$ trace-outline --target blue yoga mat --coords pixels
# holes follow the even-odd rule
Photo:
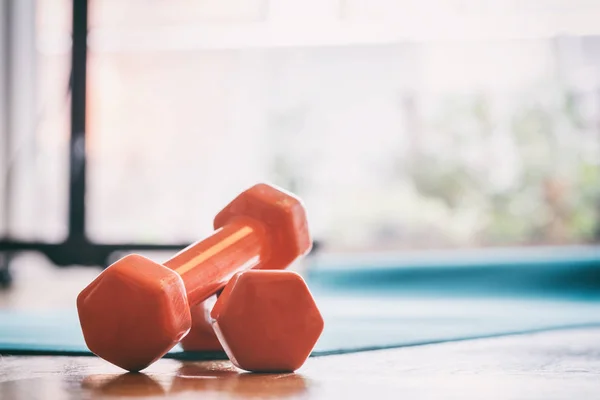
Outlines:
[[[417,258],[404,255],[384,258],[330,257],[314,261],[307,279],[325,320],[325,329],[314,351],[313,356],[414,345],[572,327],[600,326],[600,247],[583,248],[558,248],[467,253],[419,253]],[[0,311],[0,354],[61,354],[84,355],[90,354],[84,343],[75,309],[38,312]],[[185,353],[177,346],[167,355],[174,358],[189,359],[224,358],[222,353]]]
[[[326,322],[325,330],[314,351],[313,356],[431,343],[551,329],[600,325],[600,303],[568,300],[515,299],[455,298],[394,297],[316,296]],[[82,355],[90,354],[83,340],[75,310],[58,310],[51,312],[32,312],[0,311],[0,354],[59,354]],[[186,353],[177,347],[170,352],[169,357],[187,359],[199,359],[222,358],[222,353]]]

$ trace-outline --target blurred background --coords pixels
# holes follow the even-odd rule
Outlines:
[[[89,0],[86,125],[87,186],[85,197],[86,234],[91,241],[102,243],[187,243],[211,233],[213,215],[236,194],[258,181],[269,181],[297,193],[305,202],[313,235],[323,253],[366,253],[413,250],[582,245],[600,244],[600,26],[600,3],[589,0],[402,0],[127,0]],[[2,0],[0,10],[0,147],[0,232],[9,240],[58,243],[68,238],[71,97],[72,1],[62,0]]]
[[[304,200],[317,251],[292,267],[304,274],[327,323],[316,350],[320,355],[561,328],[600,326],[600,2],[591,0],[0,0],[0,285],[9,289],[0,291],[0,353],[87,352],[75,310],[75,296],[122,252],[138,251],[160,262],[187,244],[211,234],[213,216],[236,195],[257,182],[268,181],[296,193]]]

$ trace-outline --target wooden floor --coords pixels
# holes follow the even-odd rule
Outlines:
[[[185,399],[269,398],[352,399],[384,398],[397,399],[445,398],[468,399],[600,399],[600,329],[550,332],[344,355],[310,359],[296,374],[268,375],[240,373],[227,362],[201,362],[195,363],[161,360],[149,368],[145,374],[125,374],[102,360],[92,357],[29,357],[7,356],[0,359],[0,399],[38,399],[153,398],[166,396]]]
[[[600,329],[579,329],[503,337],[316,358],[311,358],[296,374],[264,375],[243,373],[226,362],[181,362],[173,360],[161,360],[146,370],[144,374],[125,374],[117,368],[96,357],[34,357],[0,356],[0,400],[23,399],[45,399],[154,398],[169,397],[187,399],[269,398],[276,399],[298,398],[321,399],[426,399],[435,398],[470,399],[600,399]],[[60,270],[29,267],[35,264],[28,261],[19,270],[14,290],[0,294],[0,307],[41,309],[48,307],[71,305],[77,293],[98,272],[91,270]]]

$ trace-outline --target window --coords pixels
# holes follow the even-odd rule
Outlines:
[[[345,252],[409,249],[596,243],[600,240],[600,41],[597,24],[600,8],[595,2],[542,2],[350,0],[271,2],[264,0],[145,1],[91,0],[88,68],[88,234],[96,241],[176,242],[193,240],[209,232],[213,215],[234,195],[256,181],[268,180],[295,192],[305,200],[314,236],[329,250]],[[53,237],[64,231],[66,175],[69,3],[62,0],[37,0],[38,106],[41,110],[29,162],[35,164],[36,193],[23,194],[22,214],[27,233],[42,231]]]

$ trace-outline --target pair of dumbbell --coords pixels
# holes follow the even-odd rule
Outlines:
[[[192,337],[200,338],[210,325],[220,344],[232,362],[241,369],[260,372],[293,371],[299,368],[309,355],[323,329],[323,319],[306,284],[299,274],[282,270],[311,249],[311,242],[304,207],[298,198],[271,185],[258,184],[240,194],[215,217],[213,235],[189,246],[161,265],[140,255],[128,255],[108,267],[78,295],[77,304],[80,322],[86,344],[94,354],[126,370],[139,372],[167,353],[193,329],[201,331],[199,335],[192,332]],[[217,293],[218,297],[208,316],[208,300]],[[187,348],[202,348],[192,341]]]

